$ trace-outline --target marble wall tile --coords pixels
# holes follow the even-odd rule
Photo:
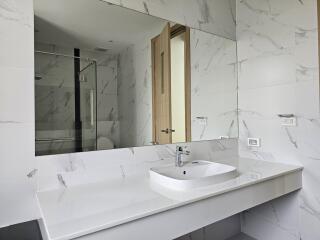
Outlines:
[[[141,38],[139,41],[123,50],[119,55],[118,67],[118,75],[119,79],[118,84],[118,99],[119,109],[120,131],[120,146],[125,147],[151,145],[152,139],[152,79],[151,56],[151,39],[162,31],[162,26],[158,29],[154,29]]]
[[[297,208],[298,200],[298,193],[291,193],[291,194],[264,204],[257,207],[244,212],[241,215],[241,228],[243,232],[245,232],[256,239],[262,240],[279,239],[289,239],[293,240],[300,239],[299,229],[297,227],[299,220],[299,209]]]
[[[0,227],[31,220],[39,217],[39,213],[35,199],[36,181],[36,166],[34,152],[34,85],[33,52],[33,2],[30,0],[0,0],[0,70],[1,74],[0,103],[0,183]]]
[[[38,191],[42,191],[69,187],[78,185],[105,181],[120,180],[124,178],[133,178],[137,176],[148,176],[149,167],[165,165],[169,163],[174,163],[175,155],[175,144],[169,145],[162,145],[143,147],[126,148],[120,149],[89,152],[75,153],[43,156],[37,157],[38,175]],[[185,157],[185,161],[192,159],[200,159],[214,161],[237,166],[238,146],[237,139],[229,139],[225,140],[217,140],[187,143],[183,144],[191,151],[191,155]]]
[[[216,139],[221,136],[234,137],[238,137],[237,106],[237,67],[236,42],[194,29],[191,29],[190,37],[191,53],[191,101],[192,141],[203,140]],[[199,118],[203,118],[207,119],[207,125],[200,124]]]
[[[168,20],[174,22],[212,33],[235,40],[236,38],[236,27],[235,23],[236,15],[236,0],[200,0],[196,1],[190,0],[174,0],[176,1],[165,0],[102,0],[110,3],[118,5]]]
[[[319,205],[320,192],[317,187],[320,177],[318,173],[320,154],[318,147],[320,141],[319,112],[319,72],[317,33],[318,34],[316,4],[315,0],[292,1],[288,0],[277,1],[273,0],[265,1],[238,0],[237,5],[237,28],[239,71],[239,100],[240,156],[255,158],[262,160],[298,164],[305,166],[303,177],[303,189],[298,193],[253,209],[244,214],[243,231],[259,239],[298,239],[315,240],[320,238],[319,222],[320,203]],[[280,119],[277,114],[290,113],[297,115],[297,127],[287,127],[281,126]],[[260,148],[250,148],[246,146],[246,137],[260,137],[262,145]]]

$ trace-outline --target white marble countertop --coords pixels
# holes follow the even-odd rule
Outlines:
[[[119,181],[109,182],[103,182],[60,189],[56,190],[39,192],[37,194],[46,230],[50,240],[61,240],[70,239],[92,233],[141,218],[211,197],[281,176],[297,171],[302,170],[302,167],[247,159],[239,159],[239,165],[238,170],[240,174],[237,178],[231,180],[223,183],[183,192],[172,191],[150,184],[149,180],[146,176],[137,177]]]

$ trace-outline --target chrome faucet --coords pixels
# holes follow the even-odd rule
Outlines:
[[[175,166],[178,167],[182,167],[183,163],[182,159],[182,155],[189,155],[190,153],[190,151],[183,150],[185,149],[181,146],[176,146],[176,157]]]

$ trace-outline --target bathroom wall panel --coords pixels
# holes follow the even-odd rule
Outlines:
[[[7,1],[0,1],[0,67],[1,77],[0,100],[0,194],[0,227],[31,220],[39,217],[39,212],[35,200],[36,181],[35,178],[34,133],[34,65],[33,56],[34,52],[33,39],[34,32],[33,25],[33,4],[32,0],[11,0]]]
[[[300,239],[315,240],[320,238],[319,220],[320,205],[319,201],[320,195],[319,187],[320,175],[318,171],[320,162],[320,153],[319,149],[320,139],[318,52],[317,1],[313,0],[293,1],[289,0],[275,1],[249,1],[237,1],[237,28],[239,71],[239,91],[240,155],[244,157],[256,158],[262,160],[292,164],[300,164],[304,166],[303,190],[298,194],[289,196],[278,201],[273,201],[262,206],[250,210],[244,214],[242,219],[243,231],[259,239],[265,240],[274,239]],[[293,127],[282,126],[278,114],[290,114],[291,112],[297,116],[297,126]],[[247,137],[256,137],[261,138],[261,148],[250,148],[246,146]]]
[[[148,176],[150,167],[165,165],[174,162],[175,156],[175,144],[169,145],[160,145],[145,147],[127,148],[111,150],[54,155],[50,155],[37,157],[38,177],[38,191],[42,191],[56,189],[61,189],[84,184],[133,178],[140,175]],[[191,152],[191,156],[185,156],[184,160],[193,159],[209,160],[237,166],[238,162],[238,146],[237,139],[227,139],[223,140],[216,140],[199,142],[185,143]]]
[[[120,147],[142,146],[151,145],[152,139],[152,79],[151,56],[151,39],[158,35],[163,30],[160,28],[147,33],[145,36],[141,36],[141,39],[134,44],[126,48],[119,54],[118,69],[118,75],[119,79],[118,84],[118,100],[119,108],[120,130]]]
[[[236,26],[235,22],[236,16],[236,0],[202,0],[198,1],[190,0],[177,0],[173,1],[169,0],[146,0],[148,1],[140,0],[102,0],[104,1],[126,7],[131,9],[162,18],[198,29],[219,35],[234,40],[236,39]]]
[[[191,29],[190,36],[191,58],[191,122],[192,140],[194,141],[215,139],[221,136],[238,137],[237,102],[237,65],[236,44],[234,41],[194,29]],[[199,119],[203,118],[207,119],[207,124],[200,124]]]

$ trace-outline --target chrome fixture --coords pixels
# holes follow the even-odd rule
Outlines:
[[[190,153],[190,151],[188,151],[184,150],[185,147],[180,146],[176,146],[176,157],[175,166],[178,167],[182,167],[183,163],[182,159],[182,155],[189,155]]]

